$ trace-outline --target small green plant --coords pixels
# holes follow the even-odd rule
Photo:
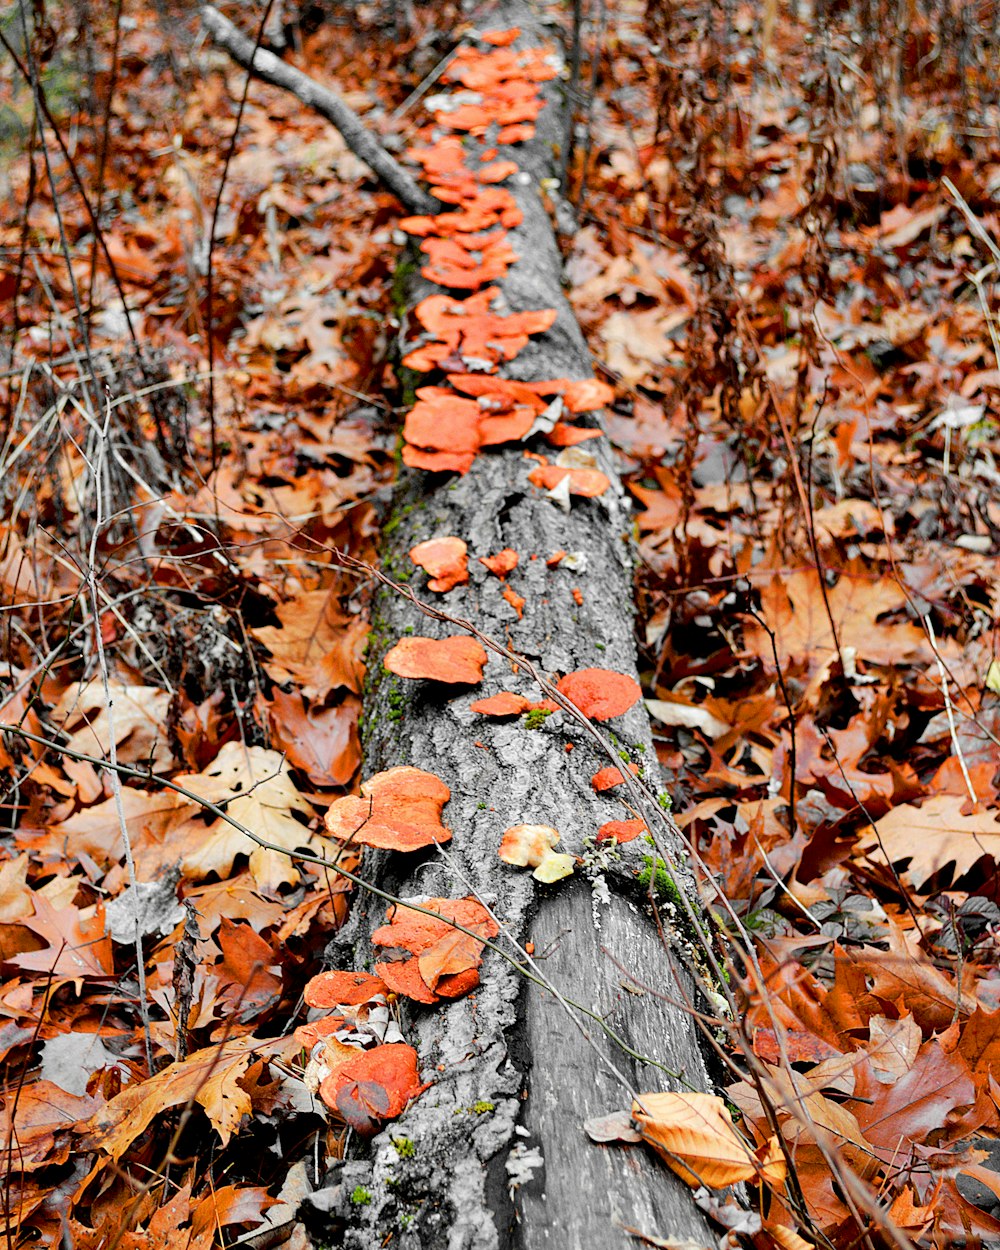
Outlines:
[[[655,856],[643,856],[644,868],[639,872],[638,879],[639,883],[648,890],[651,882],[654,896],[677,905],[682,904],[682,897],[678,888],[663,863],[658,861]]]
[[[545,722],[548,717],[552,714],[549,710],[536,708],[526,713],[523,718],[524,729],[531,730],[539,729]]]
[[[393,1138],[393,1144],[397,1153],[400,1158],[407,1159],[413,1158],[416,1153],[416,1145],[413,1140],[405,1137]]]
[[[485,801],[479,801],[477,805],[478,810],[487,810],[487,805]]]
[[[667,792],[663,791],[657,795],[657,804],[665,811],[670,811],[672,808],[672,800],[670,795]]]
[[[493,1112],[495,1109],[495,1105],[492,1101],[479,1100],[474,1103],[470,1109],[475,1115],[481,1115]]]
[[[372,1200],[372,1196],[369,1190],[363,1186],[357,1185],[350,1195],[350,1202],[356,1206],[366,1206],[370,1204]]]

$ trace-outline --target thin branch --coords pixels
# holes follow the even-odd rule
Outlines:
[[[443,205],[419,187],[417,183],[380,144],[350,107],[331,91],[264,49],[259,48],[211,5],[204,5],[201,11],[202,23],[213,40],[244,68],[250,69],[263,81],[289,91],[304,104],[318,112],[335,126],[352,152],[372,170],[408,211],[423,214],[441,212]]]

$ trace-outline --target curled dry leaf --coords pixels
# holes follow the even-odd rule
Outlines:
[[[409,766],[398,766],[374,775],[361,785],[361,796],[345,796],[334,803],[326,813],[325,824],[330,835],[342,841],[401,851],[417,850],[429,845],[445,843],[451,839],[451,830],[443,825],[441,818],[444,805],[450,797],[450,788],[434,774]]]
[[[411,560],[430,575],[428,588],[442,594],[469,581],[468,569],[467,544],[461,538],[450,536],[424,541],[414,546],[409,553]]]
[[[450,635],[440,640],[419,636],[405,638],[391,648],[384,658],[384,668],[400,677],[436,681],[448,684],[476,685],[482,681],[482,672],[488,658],[485,649],[475,640],[465,635]]]
[[[497,936],[499,929],[485,908],[472,897],[459,899],[428,899],[421,906],[438,914],[440,919],[401,905],[395,905],[386,912],[389,923],[376,930],[372,937],[373,946],[385,948],[385,953],[376,963],[376,969],[391,989],[412,999],[429,1004],[463,995],[478,986],[483,940]],[[455,924],[479,934],[480,938],[456,928]]]
[[[614,718],[629,710],[641,697],[641,688],[633,678],[615,671],[598,668],[588,668],[569,673],[558,682],[557,687],[562,694],[590,719],[601,721]]]
[[[611,485],[607,476],[599,470],[587,468],[567,468],[552,464],[538,465],[527,475],[532,484],[548,491],[555,489],[567,478],[569,494],[580,497],[597,497],[604,493]]]
[[[310,1007],[331,1009],[340,1005],[351,1006],[363,1004],[379,994],[385,994],[387,990],[385,983],[378,977],[364,972],[331,970],[319,974],[308,981],[303,992],[304,1002]]]
[[[552,883],[572,874],[574,863],[573,856],[562,853],[556,853],[553,849],[560,839],[559,831],[550,826],[522,824],[506,829],[498,853],[503,861],[514,866],[534,868],[533,876],[541,882]]]
[[[785,1164],[777,1138],[773,1137],[756,1152],[738,1135],[723,1099],[717,1096],[699,1093],[661,1093],[641,1094],[632,1107],[632,1118],[645,1140],[652,1145],[676,1174],[694,1189],[703,1186],[718,1188],[760,1176],[772,1184],[781,1184],[785,1175]]]

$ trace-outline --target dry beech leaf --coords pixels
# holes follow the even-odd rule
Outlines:
[[[449,787],[434,774],[409,766],[397,766],[374,775],[361,785],[361,796],[349,795],[336,800],[327,811],[324,823],[329,834],[340,841],[399,851],[414,851],[430,845],[447,843],[452,837],[451,830],[442,824],[442,811],[451,794]]]
[[[386,669],[401,677],[434,681],[449,684],[475,685],[481,683],[483,670],[488,658],[485,649],[475,640],[465,635],[451,635],[439,640],[420,636],[406,637],[392,647],[386,654],[383,662]]]
[[[763,1155],[754,1152],[737,1133],[723,1099],[718,1096],[698,1093],[651,1093],[642,1095],[632,1106],[632,1118],[646,1141],[652,1145],[677,1175],[693,1188],[704,1186],[719,1188],[760,1176],[773,1184],[780,1184],[785,1174],[785,1164],[776,1137],[761,1148]]]

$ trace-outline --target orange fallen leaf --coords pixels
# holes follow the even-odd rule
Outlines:
[[[427,540],[416,545],[409,551],[410,559],[430,575],[428,588],[439,593],[444,593],[469,580],[468,571],[467,544],[461,538],[451,536]]]
[[[774,1184],[784,1179],[785,1166],[776,1137],[760,1149],[766,1152],[761,1158],[736,1132],[728,1109],[721,1097],[699,1093],[650,1093],[641,1095],[632,1105],[632,1118],[644,1139],[653,1146],[673,1171],[692,1187],[706,1186],[720,1188],[761,1175]]]
[[[419,636],[408,637],[393,646],[384,658],[384,668],[400,677],[437,681],[442,683],[476,685],[482,680],[482,672],[488,658],[485,649],[475,640],[465,635],[451,635],[440,640]]]
[[[587,668],[567,674],[556,684],[559,691],[582,712],[593,720],[603,721],[621,715],[632,707],[641,697],[641,689],[636,681],[627,675],[600,668]]]
[[[362,784],[360,796],[351,795],[335,800],[325,815],[325,827],[332,836],[340,840],[386,849],[409,851],[449,841],[453,833],[442,822],[442,811],[451,794],[449,787],[434,774],[409,766],[398,766],[376,774]]]

